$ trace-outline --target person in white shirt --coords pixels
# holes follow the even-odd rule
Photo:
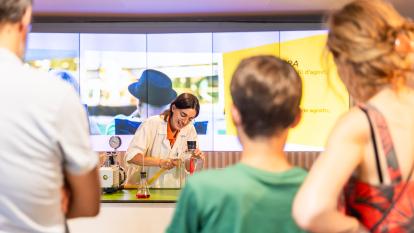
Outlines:
[[[66,70],[53,69],[48,71],[50,73],[58,78],[59,78],[70,84],[74,89],[79,96],[80,94],[80,88],[78,82],[74,76],[70,71]],[[89,122],[89,131],[91,135],[97,135],[101,134],[99,128],[98,123],[94,118],[90,118],[88,113],[87,106],[86,104],[83,104],[87,113]]]
[[[180,157],[187,149],[187,141],[197,141],[197,134],[192,122],[194,118],[198,116],[200,108],[199,101],[194,95],[187,93],[182,93],[170,104],[170,108],[162,114],[150,117],[143,122],[137,130],[126,153],[125,158],[126,162],[142,166],[144,166],[143,170],[147,172],[149,180],[157,174],[161,174],[152,185],[152,187],[159,188],[180,188],[180,181],[183,177],[182,169],[178,169],[175,159]],[[129,175],[128,179],[131,184],[138,179],[138,173],[129,171]],[[202,152],[197,148],[194,152],[194,156],[203,158]]]
[[[44,233],[53,232],[65,232],[65,219],[83,216],[95,216],[99,211],[100,190],[97,169],[98,156],[91,150],[88,132],[88,125],[85,112],[76,93],[70,85],[43,72],[35,70],[24,65],[22,61],[23,57],[32,14],[32,0],[1,0],[0,6],[0,105],[3,109],[0,113],[0,128],[2,132],[0,136],[0,199],[0,232],[40,232]]]

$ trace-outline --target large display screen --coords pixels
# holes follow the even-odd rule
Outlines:
[[[200,146],[203,151],[240,151],[241,147],[229,112],[231,101],[229,86],[231,76],[241,59],[249,56],[264,54],[282,57],[292,64],[301,75],[304,86],[303,100],[301,104],[303,116],[300,125],[292,130],[285,149],[289,151],[307,151],[322,150],[328,134],[338,116],[349,108],[349,98],[344,86],[340,83],[332,59],[325,49],[326,31],[271,31],[267,32],[176,33],[150,34],[97,34],[75,33],[30,33],[26,61],[31,66],[55,73],[57,77],[70,82],[78,92],[88,114],[91,134],[94,150],[99,151],[111,150],[108,144],[109,135],[119,134],[124,141],[120,149],[125,151],[137,127],[149,116],[159,114],[166,109],[174,93],[190,92],[199,98],[201,105],[200,115],[193,122],[199,136]],[[144,83],[143,78],[148,70],[162,72],[167,77],[163,82],[171,83],[173,87],[156,91],[155,86],[160,83],[154,83],[149,79]],[[146,92],[145,99],[140,95]]]

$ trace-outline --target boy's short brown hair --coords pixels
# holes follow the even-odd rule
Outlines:
[[[240,113],[243,131],[244,130],[248,137],[252,138],[259,137],[268,137],[280,132],[290,126],[300,112],[300,102],[302,94],[302,85],[300,77],[293,67],[285,61],[273,56],[255,56],[242,60],[233,75],[230,86],[233,103]]]

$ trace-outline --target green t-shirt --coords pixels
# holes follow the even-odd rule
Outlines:
[[[292,204],[294,197],[306,175],[306,171],[296,167],[284,172],[267,172],[240,163],[222,170],[212,170],[199,173],[189,179],[181,193],[173,219],[167,230],[168,233],[202,232],[207,233],[245,233],[249,232],[260,233],[281,232],[279,233],[302,232],[295,223],[291,214]]]

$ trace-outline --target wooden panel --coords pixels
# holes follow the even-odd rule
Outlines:
[[[210,169],[223,168],[236,163],[240,160],[241,152],[235,151],[211,151],[207,152],[204,152],[206,159],[204,169]],[[313,163],[321,152],[316,152],[310,151],[312,152],[286,152],[287,156],[289,162],[296,166],[302,167],[307,170],[309,170]]]
[[[241,152],[237,151],[208,151],[204,153],[206,160],[204,165],[204,169],[211,169],[224,168],[228,166],[236,163],[240,160]],[[292,164],[303,168],[309,170],[312,165],[320,153],[321,152],[312,152],[314,151],[308,152],[286,152],[288,161]],[[118,152],[118,160],[122,166],[124,165],[123,160],[124,152]],[[99,152],[101,163],[103,163],[105,156],[105,152]]]

